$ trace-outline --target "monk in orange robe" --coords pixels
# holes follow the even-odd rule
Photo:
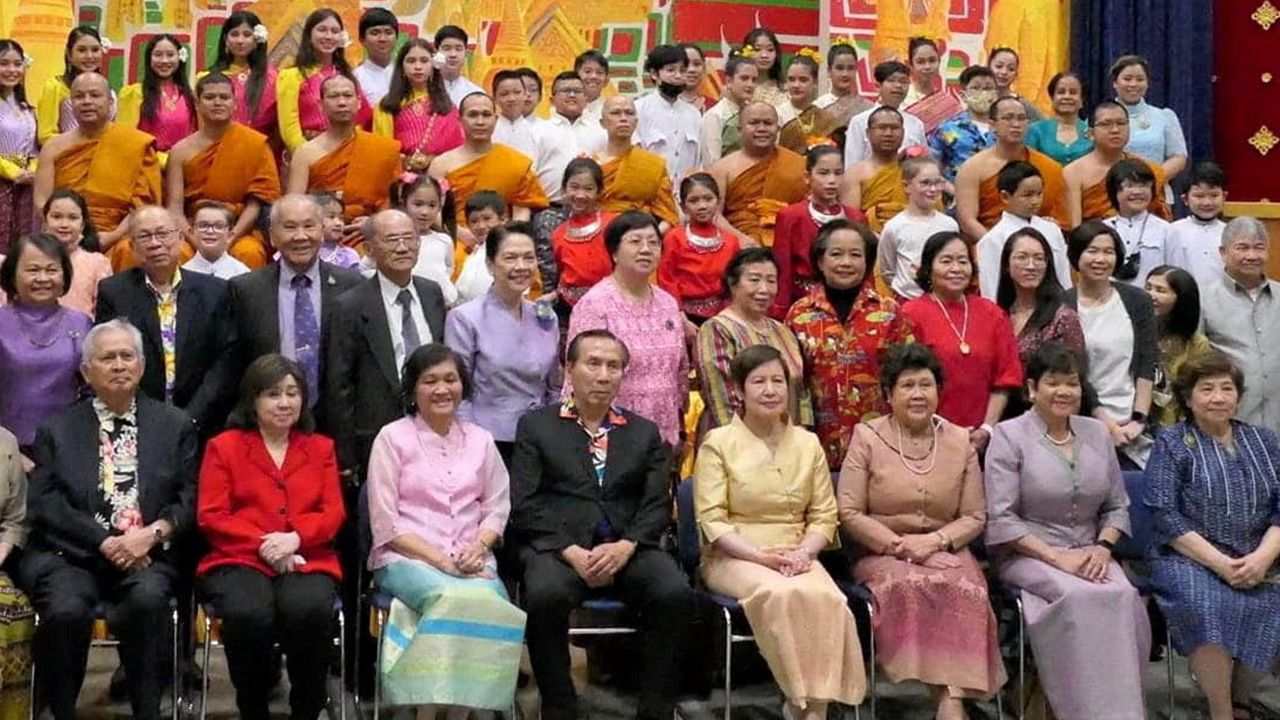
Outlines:
[[[232,238],[229,253],[252,269],[264,267],[268,262],[270,254],[266,239],[257,227],[263,207],[276,201],[281,196],[281,186],[273,153],[266,136],[232,119],[236,113],[234,87],[230,79],[218,72],[201,77],[196,86],[196,108],[200,122],[200,129],[177,143],[170,151],[167,172],[167,194],[169,210],[178,218],[193,218],[200,202],[219,202],[230,208],[237,218],[230,232]]]
[[[34,186],[34,207],[41,208],[56,188],[70,188],[84,197],[101,243],[116,273],[136,265],[132,245],[127,236],[127,217],[136,208],[159,203],[162,195],[162,182],[159,162],[151,135],[109,122],[111,97],[106,78],[96,73],[79,74],[70,87],[72,109],[78,124],[77,128],[56,136],[44,145],[39,156]],[[185,246],[184,263],[193,252],[190,246]]]
[[[594,156],[604,173],[604,187],[601,197],[601,210],[618,213],[631,210],[646,212],[658,218],[663,235],[679,222],[679,214],[674,197],[672,183],[666,169],[665,159],[633,144],[632,137],[637,125],[637,116],[634,103],[629,97],[618,95],[605,100],[600,122],[607,132],[608,143],[604,151]]]
[[[1112,217],[1118,213],[1108,198],[1106,186],[1106,174],[1115,163],[1105,167],[1099,180],[1080,188],[1080,202],[1081,222]],[[1166,220],[1172,220],[1171,211],[1164,199],[1165,178],[1163,168],[1158,164],[1133,154],[1125,152],[1115,162],[1125,159],[1133,159],[1142,161],[1150,167],[1156,179],[1156,187],[1148,211]]]
[[[885,106],[875,110],[868,118],[867,137],[872,152],[868,158],[856,163],[848,169],[845,180],[844,204],[861,210],[866,217],[869,226],[878,233],[887,221],[906,207],[907,198],[898,156],[905,134],[902,114],[895,109]]]
[[[808,193],[804,157],[777,145],[778,116],[774,106],[761,102],[751,102],[742,108],[739,115],[743,146],[713,164],[709,171],[721,188],[724,200],[723,218],[744,247],[772,245],[777,214],[786,207],[805,198]]]
[[[1147,163],[1156,178],[1156,186],[1149,208],[1150,212],[1166,220],[1172,219],[1170,209],[1164,199],[1166,177],[1161,166],[1126,152],[1124,148],[1129,142],[1130,133],[1128,111],[1116,101],[1106,100],[1097,104],[1090,113],[1089,124],[1095,147],[1089,153],[1067,165],[1063,171],[1068,201],[1068,209],[1073,228],[1086,220],[1106,218],[1116,214],[1106,193],[1106,177],[1111,168],[1123,159],[1139,159]]]

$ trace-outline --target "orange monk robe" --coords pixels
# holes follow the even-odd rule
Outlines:
[[[184,196],[184,211],[187,217],[193,217],[200,202],[215,201],[227,205],[239,216],[250,199],[255,199],[264,207],[278,200],[281,195],[281,187],[272,149],[266,136],[242,124],[233,122],[222,136],[183,164]],[[269,259],[267,244],[260,231],[253,229],[246,235],[232,240],[229,253],[253,269],[264,267]]]
[[[1066,186],[1061,166],[1049,156],[1027,147],[1025,160],[1039,170],[1043,181],[1043,195],[1041,207],[1037,215],[1053,220],[1064,231],[1071,229],[1071,219],[1067,199]],[[988,231],[1000,221],[1005,206],[997,187],[999,170],[981,181],[979,188],[979,205],[977,219]]]
[[[1117,214],[1109,199],[1106,188],[1106,179],[1105,174],[1102,179],[1093,185],[1082,188],[1082,222],[1095,219],[1104,219]],[[1172,220],[1170,208],[1164,200],[1165,175],[1161,166],[1144,159],[1156,178],[1156,185],[1148,211],[1166,220]],[[1125,152],[1125,159],[1142,159],[1137,156]]]
[[[881,232],[886,222],[905,208],[907,200],[900,164],[895,162],[884,166],[870,177],[860,182],[861,210],[867,218],[868,225],[877,233]]]
[[[512,207],[525,207],[534,212],[547,208],[550,202],[533,168],[533,161],[527,156],[505,145],[494,143],[489,151],[480,157],[447,173],[445,177],[454,196],[455,218],[458,227],[466,227],[466,202],[472,193],[482,190],[492,190],[502,196],[508,207],[508,213]],[[455,268],[460,268],[471,250],[464,244],[458,241],[455,245]]]
[[[162,203],[162,184],[160,166],[151,135],[134,129],[112,123],[98,137],[80,142],[67,148],[54,161],[54,188],[70,188],[81,195],[88,204],[90,217],[99,233],[114,231],[135,208]],[[124,236],[106,251],[115,273],[135,266],[132,242]],[[184,243],[184,252],[190,255],[190,247]]]
[[[744,170],[727,185],[724,198],[724,216],[733,227],[767,247],[772,246],[777,213],[789,205],[804,199],[808,193],[808,185],[805,176],[805,158],[785,148],[777,148],[773,155]]]
[[[604,177],[604,188],[601,198],[601,210],[618,213],[631,210],[637,210],[651,214],[673,227],[679,223],[679,215],[675,202],[671,180],[666,170],[665,160],[660,156],[638,147],[632,147],[628,152],[602,165]]]
[[[345,206],[344,217],[349,222],[388,208],[390,204],[389,191],[391,184],[401,173],[399,141],[370,133],[357,127],[353,136],[327,155],[316,159],[309,169],[307,192],[323,190],[340,192]]]

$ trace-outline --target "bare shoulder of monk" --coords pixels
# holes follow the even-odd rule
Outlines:
[[[739,150],[727,155],[715,163],[712,167],[712,174],[723,177],[730,182],[757,162]]]
[[[1003,159],[997,156],[994,147],[981,150],[970,158],[964,165],[968,165],[972,163],[973,176],[980,180],[998,172],[1002,168],[1005,163]]]
[[[49,161],[56,160],[59,156],[73,144],[82,140],[78,132],[74,130],[59,134],[49,140],[42,148],[40,155],[42,160]]]
[[[169,152],[169,163],[184,163],[210,146],[213,141],[199,133],[194,133],[184,138],[174,145]]]
[[[847,183],[862,182],[873,176],[879,169],[872,159],[867,159],[858,162],[851,166],[847,173]]]
[[[432,161],[428,169],[428,174],[432,177],[438,179],[443,179],[452,171],[469,161],[468,153],[464,153],[465,147],[460,147],[449,151],[439,156]]]
[[[1065,166],[1063,170],[1064,181],[1073,186],[1079,186],[1091,184],[1106,172],[1093,156],[1093,153],[1089,153]]]

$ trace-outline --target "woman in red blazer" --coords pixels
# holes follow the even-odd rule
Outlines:
[[[228,421],[230,428],[208,442],[199,480],[198,523],[211,548],[197,569],[205,597],[222,623],[222,637],[241,718],[267,720],[269,695],[273,687],[272,642],[279,637],[288,662],[291,718],[314,720],[324,707],[332,606],[342,574],[333,542],[345,517],[333,441],[316,433],[308,407],[303,370],[295,363],[279,354],[262,355],[249,366],[241,383],[239,401]]]

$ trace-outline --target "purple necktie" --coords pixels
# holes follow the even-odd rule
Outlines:
[[[290,282],[295,295],[294,306],[294,344],[297,362],[303,370],[307,387],[308,407],[314,406],[318,398],[319,388],[319,347],[320,333],[314,305],[310,294],[311,278],[305,275],[295,275]]]

